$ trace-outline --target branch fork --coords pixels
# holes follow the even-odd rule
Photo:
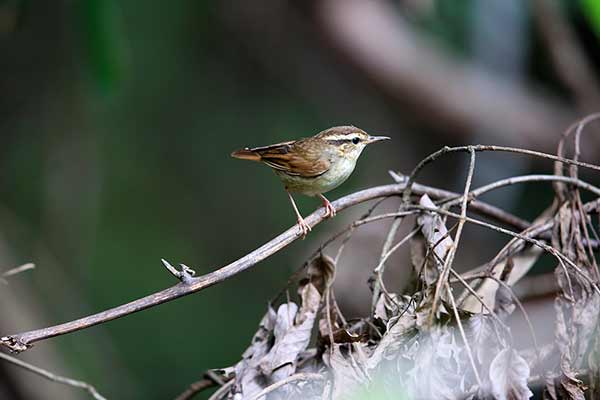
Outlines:
[[[192,280],[196,273],[196,271],[190,268],[184,264],[180,264],[181,270],[178,270],[174,267],[165,259],[161,259],[164,266],[167,270],[179,280],[183,283],[188,284],[192,282]]]

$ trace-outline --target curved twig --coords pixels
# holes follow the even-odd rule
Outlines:
[[[4,353],[0,352],[0,358],[4,359],[4,360],[21,368],[41,376],[51,381],[82,389],[88,392],[95,400],[106,400],[95,388],[95,387],[85,382],[61,376],[55,374],[46,370],[28,363]]]
[[[299,238],[297,227],[293,226],[262,246],[243,257],[217,270],[199,277],[194,277],[163,290],[114,308],[86,317],[54,326],[3,337],[0,342],[12,351],[18,352],[23,351],[30,347],[34,342],[69,333],[83,329],[137,312],[199,291],[223,281],[251,267],[284,248]],[[357,192],[336,200],[333,204],[337,211],[341,211],[349,207],[377,198],[399,194],[405,187],[401,184],[392,184],[367,189]],[[306,223],[313,227],[324,220],[325,216],[324,210],[319,209],[305,218]]]
[[[586,274],[570,259],[557,249],[539,240],[502,228],[493,225],[479,220],[468,217],[465,217],[465,221],[473,224],[482,226],[495,231],[518,238],[535,245],[541,248],[555,257],[560,261],[563,261],[576,271],[582,278],[588,282],[597,294],[600,294],[600,289],[596,283]],[[459,214],[453,213],[445,210],[414,205],[412,207],[445,215],[459,219],[463,219]]]
[[[560,182],[570,184],[588,191],[600,197],[600,188],[579,179],[570,177],[556,175],[542,174],[534,174],[532,175],[525,175],[512,177],[496,181],[473,190],[468,193],[467,198],[470,200],[478,197],[488,192],[504,187],[520,183],[533,182]],[[460,196],[444,203],[445,206],[450,206],[458,204],[463,200],[463,196]]]
[[[441,295],[442,286],[447,285],[447,283],[449,272],[452,266],[461,237],[463,227],[466,221],[466,216],[468,205],[468,195],[472,182],[475,165],[475,152],[471,147],[469,150],[470,156],[470,160],[468,172],[464,189],[464,193],[462,197],[461,211],[455,236],[451,247],[448,254],[444,260],[443,267],[436,285],[430,317],[431,322],[436,314],[438,306],[438,301]],[[477,376],[476,374],[478,382],[480,382],[478,374]],[[450,291],[449,286],[447,291]]]

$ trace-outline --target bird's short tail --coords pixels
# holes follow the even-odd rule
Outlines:
[[[239,150],[238,150],[231,153],[231,156],[234,158],[253,161],[259,161],[261,160],[261,156],[257,153],[247,148]]]

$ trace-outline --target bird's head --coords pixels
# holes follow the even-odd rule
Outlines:
[[[361,129],[353,126],[336,126],[323,131],[316,135],[317,138],[332,146],[332,148],[336,149],[341,156],[351,160],[356,161],[365,147],[371,143],[390,139],[389,137],[383,136],[372,136]]]

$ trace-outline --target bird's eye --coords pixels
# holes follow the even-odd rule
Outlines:
[[[360,142],[360,138],[359,137],[355,137],[352,139],[352,143],[356,145],[357,144]]]

